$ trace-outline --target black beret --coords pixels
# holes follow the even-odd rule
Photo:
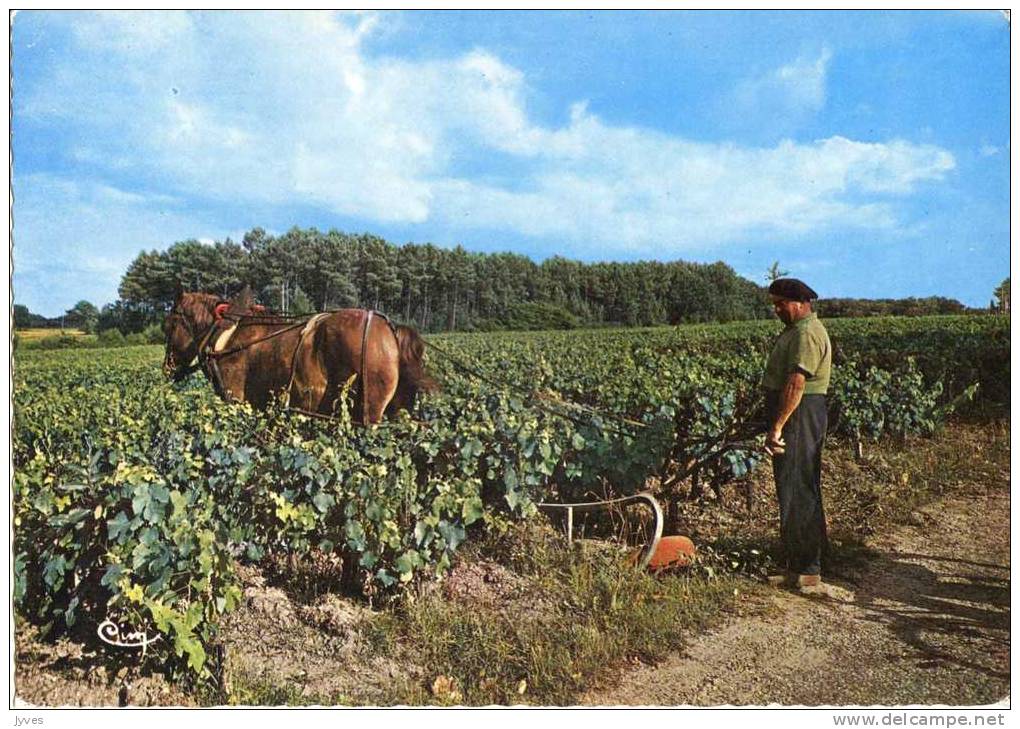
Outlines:
[[[780,278],[773,281],[769,287],[769,294],[791,300],[804,302],[817,299],[819,295],[812,289],[800,280],[793,278]]]

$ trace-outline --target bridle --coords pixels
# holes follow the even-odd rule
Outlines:
[[[192,319],[178,309],[176,304],[166,318],[167,322],[181,323],[189,334],[196,349],[192,364],[178,370],[171,350],[172,341],[168,332],[166,362],[173,368],[175,380],[180,380],[199,370],[204,370],[218,393],[222,395],[225,391],[219,365],[220,360],[248,349],[253,346],[300,328],[304,329],[291,356],[291,380],[286,390],[288,396],[293,384],[298,350],[309,333],[307,325],[323,315],[318,315],[311,320],[303,319],[293,323],[273,322],[282,328],[240,345],[217,351],[209,348],[209,342],[219,325],[225,320],[236,324],[248,318],[245,314],[229,314],[226,310],[227,304],[221,303],[215,307],[214,320],[198,334]],[[366,355],[368,338],[373,318],[381,317],[395,334],[394,324],[383,314],[367,309],[362,333],[361,368],[362,378],[366,370]],[[367,421],[367,389],[362,384],[362,422]],[[317,413],[288,404],[287,409],[315,417],[328,417]],[[263,307],[254,310],[261,314]]]
[[[192,360],[192,364],[187,365],[184,369],[178,370],[175,359],[171,350],[171,338],[168,333],[166,359],[172,367],[175,380],[180,380],[203,368],[201,353],[212,334],[223,317],[216,317],[200,334],[196,334],[195,327],[191,319],[183,313],[179,311],[175,305],[167,317],[167,322],[181,322],[191,337],[195,347],[195,354]]]

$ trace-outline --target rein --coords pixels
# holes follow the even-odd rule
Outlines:
[[[464,363],[443,349],[435,345],[433,341],[425,340],[428,346],[447,358],[454,367],[493,387],[510,391],[526,398],[533,398],[584,411],[605,420],[614,421],[625,427],[615,428],[607,428],[605,423],[597,427],[604,430],[627,436],[636,434],[627,428],[647,429],[648,424],[620,416],[613,413],[545,394],[526,393],[505,383],[497,382]],[[564,413],[558,411],[539,403],[532,403],[532,406],[547,413],[579,425],[592,425],[591,420],[587,420]]]
[[[208,358],[218,359],[247,349],[254,345],[268,340],[303,326],[307,322],[301,321],[267,335],[244,344],[233,348],[221,351],[204,351],[203,354]],[[247,317],[242,316],[235,322],[239,324]],[[204,343],[207,349],[209,336],[208,335]],[[224,319],[232,320],[225,316]],[[267,324],[267,326],[271,326],[275,324]],[[259,323],[257,322],[247,322],[250,323]]]
[[[224,395],[225,389],[219,367],[220,360],[282,335],[303,327],[314,331],[318,319],[331,312],[326,312],[308,317],[274,316],[268,321],[260,321],[260,316],[222,314],[217,307],[216,320],[206,328],[201,337],[196,336],[195,329],[191,320],[179,311],[173,310],[168,318],[181,320],[194,340],[198,341],[197,362],[182,371],[186,376],[204,367],[219,394]],[[223,321],[233,322],[234,326],[253,324],[284,327],[251,341],[216,352],[211,342],[218,331]],[[391,320],[383,314],[368,309],[362,334],[360,364],[362,422],[367,422],[368,406],[368,396],[366,383],[367,343],[372,321],[375,316],[381,317],[395,334],[395,327]],[[290,391],[293,384],[298,352],[310,331],[303,331],[291,355],[291,378],[286,393],[287,409],[307,416],[328,420],[336,419],[330,416],[289,405]]]

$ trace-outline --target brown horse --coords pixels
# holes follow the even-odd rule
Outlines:
[[[211,294],[181,292],[166,322],[166,352],[162,370],[169,379],[180,380],[201,367],[223,399],[249,402],[257,408],[265,408],[274,397],[282,396],[290,409],[315,415],[333,415],[343,387],[353,376],[360,406],[353,416],[364,423],[379,423],[384,414],[412,408],[418,391],[435,388],[422,365],[424,342],[413,327],[392,324],[381,313],[357,309],[345,309],[299,319],[262,314],[247,288],[229,303]]]

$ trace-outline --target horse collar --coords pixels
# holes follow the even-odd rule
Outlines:
[[[212,351],[217,353],[225,350],[238,326],[238,322],[236,320],[233,324],[221,332],[216,339]]]

